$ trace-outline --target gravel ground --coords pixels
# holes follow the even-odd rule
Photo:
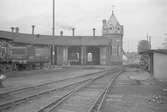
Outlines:
[[[127,69],[127,72],[123,73],[118,79],[113,87],[113,88],[107,97],[107,98],[104,103],[104,107],[102,109],[103,111],[101,112],[167,112],[167,82],[161,82],[154,79],[148,73],[138,69]]]
[[[95,72],[100,71],[100,69],[88,69],[70,68],[72,69],[68,68],[64,68],[64,69],[60,71],[61,70],[56,71],[58,70],[50,70],[50,72],[45,70],[44,69],[44,74],[42,70],[38,71],[39,70],[35,71],[31,71],[17,72],[12,75],[16,75],[16,77],[10,77],[6,80],[3,83],[5,87],[6,88],[0,88],[0,93],[2,92],[16,89],[21,88],[33,86],[48,82],[57,80],[61,80],[66,78],[78,76],[83,75],[90,73],[94,73]],[[17,75],[18,74],[20,75]]]

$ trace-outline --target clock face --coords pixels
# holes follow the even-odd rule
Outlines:
[[[108,23],[107,25],[103,25],[103,32],[110,33],[121,33],[121,26],[117,24],[118,25],[113,26],[115,25]]]
[[[116,26],[116,28],[119,32],[121,28],[118,26]]]
[[[114,29],[115,28],[111,25],[108,27],[110,28],[108,29],[113,31]]]
[[[111,30],[113,30],[113,27],[108,28]]]
[[[115,28],[115,32],[120,33],[121,31],[121,30],[120,26],[116,26]]]

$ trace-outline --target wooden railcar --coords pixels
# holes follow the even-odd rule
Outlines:
[[[31,69],[33,69],[37,67],[35,66],[42,67],[44,63],[48,63],[50,62],[50,58],[51,54],[50,47],[47,46],[27,45],[16,44],[9,40],[8,40],[1,38],[0,39],[0,72],[8,72],[16,70]]]
[[[10,58],[15,65],[16,65],[18,69],[32,69],[36,67],[37,66],[38,66],[42,67],[44,63],[49,63],[50,61],[50,48],[48,47],[33,46],[29,45],[31,46],[14,46],[10,47]]]

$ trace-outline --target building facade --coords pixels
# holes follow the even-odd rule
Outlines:
[[[50,56],[51,61],[49,61],[53,64],[58,65],[109,65],[122,64],[122,58],[123,54],[122,50],[123,42],[123,25],[120,25],[118,21],[115,16],[114,12],[112,12],[112,14],[108,20],[104,19],[102,22],[103,25],[102,30],[102,36],[95,36],[95,29],[93,29],[93,35],[91,36],[75,36],[75,31],[76,30],[72,29],[72,36],[64,36],[62,31],[60,35],[53,36],[45,35],[26,34],[17,32],[12,32],[0,31],[0,37],[11,39],[14,43],[28,45],[32,45],[47,46],[50,48],[51,58]]]
[[[166,75],[167,71],[167,49],[157,49],[153,50],[150,50],[142,52],[141,53],[142,55],[146,55],[148,56],[147,65],[148,66],[147,69],[151,74],[154,78],[162,80],[167,80],[167,73]]]
[[[112,14],[108,20],[104,19],[103,22],[103,28],[102,30],[103,38],[109,39],[110,43],[109,41],[109,52],[108,50],[109,56],[109,60],[108,60],[110,63],[111,64],[109,65],[114,64],[122,63],[123,49],[123,35],[124,31],[123,33],[124,29],[123,31],[123,25],[120,25],[118,21],[115,16],[114,12],[112,10]]]

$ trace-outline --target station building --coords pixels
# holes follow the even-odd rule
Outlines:
[[[12,42],[24,45],[46,46],[50,47],[51,55],[51,59],[55,58],[54,59],[52,63],[58,65],[69,65],[67,64],[74,65],[113,65],[118,64],[116,65],[122,64],[122,60],[123,54],[122,50],[123,44],[123,25],[120,24],[116,18],[114,13],[113,11],[111,15],[108,20],[104,19],[102,22],[102,36],[96,36],[95,33],[95,27],[93,30],[93,35],[91,36],[75,36],[75,29],[72,29],[72,36],[67,36],[63,35],[63,32],[60,33],[60,35],[53,36],[45,35],[25,34],[25,33],[14,32],[0,31],[0,37],[3,38],[12,40]]]

